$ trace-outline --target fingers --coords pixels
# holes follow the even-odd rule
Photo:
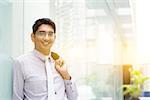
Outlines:
[[[55,61],[56,65],[60,66],[61,68],[64,64],[64,60],[61,58],[60,58]]]

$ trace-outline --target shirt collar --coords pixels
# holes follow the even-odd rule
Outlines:
[[[47,58],[51,59],[49,60],[53,62],[54,61],[52,57],[51,56],[51,51],[50,54],[47,56],[46,56],[39,52],[38,50],[34,49],[33,52],[33,54],[41,60],[43,61],[47,60],[45,59]]]

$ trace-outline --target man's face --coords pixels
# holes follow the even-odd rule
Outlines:
[[[49,52],[49,51],[53,44],[55,40],[56,36],[54,32],[54,30],[50,25],[46,24],[42,24],[38,29],[35,34],[30,35],[32,36],[32,41],[33,41],[35,45],[35,49],[39,51],[44,54],[47,52]]]

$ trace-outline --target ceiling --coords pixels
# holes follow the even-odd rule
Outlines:
[[[99,10],[100,13],[96,15],[99,19],[103,19],[104,22],[108,22],[108,19],[112,19],[114,24],[114,27],[118,32],[115,33],[119,33],[121,37],[124,40],[128,40],[126,39],[130,40],[134,37],[133,34],[133,24],[132,24],[133,22],[131,14],[132,11],[130,5],[129,0],[87,0],[86,4],[89,9],[95,9]]]

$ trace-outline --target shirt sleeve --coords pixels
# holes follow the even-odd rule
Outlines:
[[[64,80],[66,91],[66,93],[68,100],[77,100],[78,95],[77,88],[75,83],[72,79],[70,80]]]
[[[24,96],[23,91],[24,86],[23,88],[24,84],[24,76],[23,78],[24,74],[23,76],[22,65],[21,64],[18,60],[14,60],[13,67],[13,100],[23,100]]]

